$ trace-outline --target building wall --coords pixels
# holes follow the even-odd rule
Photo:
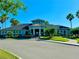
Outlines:
[[[44,25],[42,21],[38,21],[40,22],[33,22],[33,24],[29,26],[29,27],[28,31],[26,28],[22,30],[2,30],[0,31],[0,35],[5,35],[10,31],[14,32],[13,33],[13,35],[19,34],[24,35],[26,35],[26,31],[30,32],[30,34],[32,29],[33,31],[33,36],[35,33],[34,34],[35,30],[35,29],[39,29],[40,33],[39,31],[39,36],[41,32],[40,30],[43,29],[44,30],[46,28],[50,28],[48,29],[54,28],[55,30],[55,35],[69,35],[70,31],[69,28],[63,27],[61,29],[59,25],[55,25],[47,24],[49,25]],[[39,24],[39,26],[32,26],[35,24]]]
[[[14,34],[12,35],[18,34],[25,35],[26,30],[3,30],[5,31],[0,31],[0,35],[7,35],[9,33],[7,32],[12,32]]]
[[[59,28],[58,30],[58,34],[63,36],[67,36],[71,33],[70,32],[69,28]]]

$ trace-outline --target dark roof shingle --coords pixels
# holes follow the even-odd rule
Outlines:
[[[33,24],[20,24],[20,25],[8,27],[9,28],[1,29],[2,30],[23,30],[24,27],[32,25]]]

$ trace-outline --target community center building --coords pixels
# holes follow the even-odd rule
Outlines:
[[[37,20],[32,20],[32,23],[30,24],[22,24],[14,26],[13,26],[3,29],[0,30],[0,35],[2,35],[6,36],[8,33],[9,32],[11,31],[14,37],[15,36],[16,37],[18,35],[24,36],[28,35],[35,36],[41,36],[45,35],[45,28],[51,28],[49,29],[54,28],[55,29],[55,33],[59,35],[65,36],[69,35],[70,31],[69,27],[57,25],[49,24],[45,24],[45,21],[44,20],[36,19]]]

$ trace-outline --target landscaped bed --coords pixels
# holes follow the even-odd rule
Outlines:
[[[8,52],[1,49],[0,50],[0,59],[19,59],[19,58],[13,55]]]
[[[69,40],[66,38],[59,36],[53,36],[50,40],[60,41],[64,42],[68,42]]]

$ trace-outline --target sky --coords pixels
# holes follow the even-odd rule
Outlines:
[[[32,20],[37,19],[41,19],[49,21],[50,24],[58,25],[62,25],[65,26],[70,27],[70,23],[66,18],[67,14],[71,13],[74,14],[74,17],[77,10],[78,12],[79,8],[79,0],[22,0],[22,1],[25,5],[27,7],[27,11],[23,12],[25,11],[20,10],[17,12],[19,12],[17,16],[15,17],[14,15],[15,18],[19,20],[22,24],[25,23],[23,24],[27,23],[31,23]],[[75,17],[72,22],[73,23],[73,27],[78,27],[79,25],[79,19]],[[8,20],[7,23],[7,27],[11,26],[10,25],[9,21],[11,20]]]

